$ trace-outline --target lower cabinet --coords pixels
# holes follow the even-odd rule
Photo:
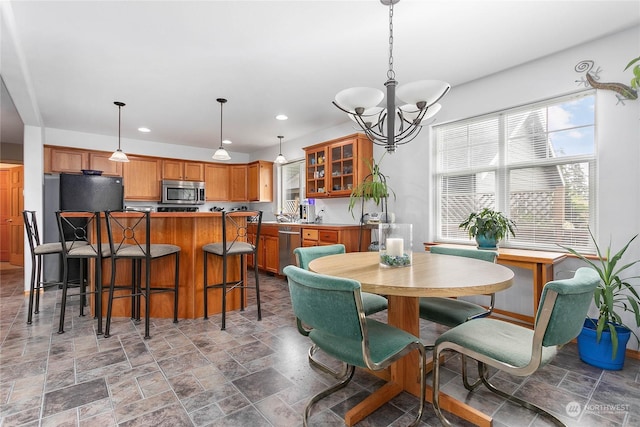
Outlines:
[[[362,229],[358,226],[306,226],[302,228],[302,247],[328,245],[339,243],[344,244],[347,252],[351,252],[366,251],[371,242],[371,233],[370,229],[364,228]]]
[[[278,273],[279,265],[279,242],[278,225],[263,224],[261,230],[261,235],[258,244],[258,253],[257,260],[258,268],[267,272]],[[250,225],[248,231],[248,235],[251,240],[255,240],[256,226],[254,225]],[[256,261],[252,257],[248,257],[248,266],[252,267]]]

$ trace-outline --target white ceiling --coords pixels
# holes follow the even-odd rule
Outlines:
[[[234,141],[229,150],[248,153],[278,143],[277,135],[284,135],[287,141],[348,120],[331,103],[336,92],[352,86],[370,86],[383,89],[388,61],[388,9],[377,0],[343,1],[5,1],[4,22],[12,31],[23,63],[25,87],[14,89],[7,83],[11,97],[22,96],[17,108],[30,101],[36,119],[24,118],[27,124],[117,136],[117,110],[112,101],[122,101],[128,105],[122,109],[123,137],[203,147],[218,147],[220,136],[220,110],[216,97],[229,98],[224,108],[224,137]],[[640,25],[640,1],[521,1],[403,0],[394,7],[394,66],[399,84],[422,79],[440,79],[450,82],[453,90],[461,84],[633,26]],[[277,122],[274,117],[281,112],[290,116],[287,122]],[[150,127],[153,132],[144,135],[136,130],[140,126]],[[2,74],[16,71],[2,68]]]

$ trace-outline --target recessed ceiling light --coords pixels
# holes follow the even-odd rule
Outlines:
[[[232,141],[228,140],[223,140],[222,143],[224,144],[228,144],[226,145],[231,144],[232,144]]]
[[[145,127],[139,127],[138,130],[139,132],[148,133],[152,131],[149,128]]]
[[[280,114],[275,117],[278,120],[287,120],[288,118],[289,117],[283,114]]]

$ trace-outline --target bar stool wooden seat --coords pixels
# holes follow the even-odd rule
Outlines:
[[[132,298],[131,318],[139,321],[141,313],[140,308],[140,296],[145,298],[145,339],[150,339],[150,320],[151,298],[152,294],[168,292],[174,294],[173,322],[178,323],[179,268],[181,247],[176,245],[168,244],[151,243],[152,238],[150,213],[130,210],[105,211],[107,231],[111,253],[111,277],[107,310],[105,332],[104,336],[109,338],[113,305],[113,299],[118,298]],[[169,256],[174,256],[175,263],[174,282],[172,287],[156,285],[151,286],[152,261]],[[116,285],[117,263],[121,259],[131,261],[132,274],[131,283],[124,285]],[[114,294],[116,289],[128,289],[131,293],[115,296]],[[142,277],[142,263],[146,268]],[[144,276],[144,284],[141,282]]]
[[[208,319],[208,290],[213,289],[222,289],[222,311],[221,330],[226,330],[226,319],[227,293],[239,287],[240,291],[241,311],[244,311],[245,297],[245,289],[249,287],[246,276],[246,255],[253,255],[253,261],[258,320],[261,320],[261,309],[259,285],[258,262],[257,258],[262,218],[262,211],[234,211],[232,212],[222,212],[222,241],[207,244],[202,247],[204,255],[204,318]],[[208,284],[208,255],[220,257],[222,261],[222,282]],[[240,264],[239,279],[229,282],[228,278],[229,272],[229,265],[235,257],[239,257]],[[249,223],[256,223],[256,231],[254,240],[250,242],[247,230]]]
[[[62,244],[59,242],[41,243],[37,223],[36,211],[24,210],[22,213],[28,240],[31,258],[31,272],[29,296],[29,302],[27,324],[32,324],[33,314],[39,314],[40,290],[44,290],[49,287],[62,285],[62,281],[42,281],[43,261],[44,255],[62,255]]]

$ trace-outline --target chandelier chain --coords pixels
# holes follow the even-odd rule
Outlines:
[[[387,78],[391,80],[395,80],[395,73],[393,69],[393,1],[391,1],[389,5],[389,68],[387,74]]]

